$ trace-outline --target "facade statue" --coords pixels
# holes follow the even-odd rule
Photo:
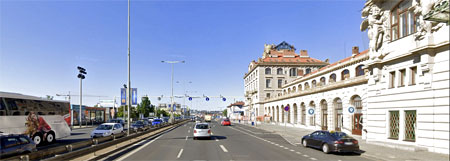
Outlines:
[[[264,58],[268,57],[270,53],[270,49],[271,51],[274,47],[274,45],[266,44],[264,44],[264,48],[263,57]]]
[[[432,21],[425,21],[424,18],[425,15],[431,12],[435,9],[436,4],[440,4],[444,1],[442,0],[414,0],[413,2],[413,6],[415,6],[414,14],[418,15],[417,24],[417,32],[415,35],[415,39],[418,40],[422,40],[425,36],[430,34],[440,29],[444,24],[438,22]]]
[[[369,46],[369,50],[371,59],[382,59],[385,55],[379,50],[381,49],[383,44],[387,39],[383,38],[386,36],[390,36],[389,35],[385,33],[389,33],[387,29],[388,29],[389,24],[387,23],[388,15],[390,14],[386,14],[384,10],[383,12],[377,3],[376,5],[374,2],[369,1],[364,8],[362,12],[362,17],[365,18],[362,23],[360,27],[361,31],[363,31],[368,30]]]

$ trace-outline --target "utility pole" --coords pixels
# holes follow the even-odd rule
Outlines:
[[[87,74],[86,70],[83,68],[79,66],[77,68],[79,71],[79,73],[77,77],[80,78],[80,98],[79,113],[79,125],[81,129],[82,123],[81,125],[82,121],[82,80],[85,79],[85,74]]]
[[[129,130],[130,124],[130,116],[131,98],[131,88],[130,64],[130,0],[128,0],[128,84],[127,95],[128,105],[127,110],[128,108],[127,123],[127,136],[129,136],[130,132],[130,128]]]

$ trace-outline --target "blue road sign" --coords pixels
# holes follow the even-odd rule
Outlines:
[[[309,109],[308,112],[308,114],[313,115],[315,111],[313,110],[315,109]]]
[[[137,88],[132,88],[132,105],[137,105],[137,101],[138,103],[137,98]]]
[[[206,101],[209,101],[210,100],[209,97],[206,97]]]
[[[222,100],[225,101],[226,101],[226,98],[223,97]]]
[[[169,104],[168,106],[170,109],[171,105],[171,104]]]
[[[353,107],[349,107],[348,110],[349,113],[351,114],[355,112],[355,108]]]
[[[126,96],[127,98],[126,93],[126,89],[125,88],[121,88],[121,105],[126,105]]]
[[[287,106],[283,109],[286,111],[289,111],[289,106]]]
[[[194,99],[191,97],[189,97],[188,100],[191,101]]]

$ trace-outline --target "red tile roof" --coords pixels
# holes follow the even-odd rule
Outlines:
[[[243,106],[245,103],[242,101],[238,101],[240,102],[236,102],[234,103],[229,105],[229,107],[234,106]]]

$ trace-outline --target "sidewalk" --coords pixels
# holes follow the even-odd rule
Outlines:
[[[385,146],[376,145],[367,143],[359,138],[355,138],[361,141],[359,143],[361,151],[365,151],[360,155],[372,159],[378,160],[393,161],[409,161],[416,160],[431,161],[429,160],[438,161],[449,161],[449,155],[442,154],[424,151],[414,151],[404,150],[392,148]],[[292,144],[297,146],[301,146],[301,138],[305,135],[309,134],[315,130],[301,128],[270,124],[266,123],[262,124],[258,123],[256,127],[251,125],[251,123],[241,122],[242,123],[235,122],[233,123],[244,125],[251,127],[260,129],[276,133],[280,135]]]

